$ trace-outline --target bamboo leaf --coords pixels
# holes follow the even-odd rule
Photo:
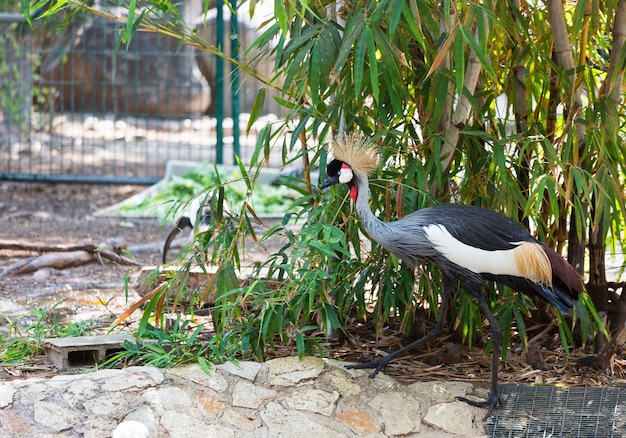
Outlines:
[[[354,63],[354,95],[358,96],[363,93],[361,92],[362,88],[363,74],[365,70],[365,58],[366,50],[367,32],[367,28],[363,26],[360,37],[357,44]]]
[[[278,0],[274,0],[274,17],[275,17],[283,35],[288,35],[288,15],[285,6],[285,2]]]
[[[319,101],[320,85],[320,80],[322,75],[321,68],[320,49],[319,44],[315,44],[311,50],[310,56],[309,79],[310,94],[311,100],[313,107],[316,107]]]
[[[405,5],[405,1],[390,1],[388,8],[388,12],[386,15],[387,19],[386,22],[388,34],[391,38],[395,35],[399,22],[401,16]]]
[[[348,20],[344,32],[344,36],[339,49],[337,58],[334,65],[334,70],[337,72],[341,71],[344,67],[348,58],[352,52],[354,45],[359,37],[362,36],[362,31],[365,24],[363,12],[359,12]]]
[[[130,0],[128,4],[127,16],[126,27],[126,45],[127,51],[129,46],[131,37],[132,37],[134,29],[136,29],[135,24],[135,18],[136,0]]]
[[[266,93],[266,89],[264,87],[259,89],[252,108],[248,122],[246,131],[249,133],[252,126],[258,119],[262,112],[265,102]]]
[[[367,47],[369,58],[370,83],[375,101],[379,102],[380,98],[379,91],[379,86],[377,52],[374,38],[373,33],[370,27],[365,27],[366,35]]]
[[[462,35],[464,39],[470,47],[472,52],[481,65],[481,66],[494,82],[494,84],[498,82],[495,72],[492,65],[489,61],[485,52],[481,48],[478,44],[474,36],[468,28],[462,25],[459,28]]]
[[[450,33],[447,36],[432,63],[430,68],[427,73],[424,80],[425,80],[431,76],[433,72],[439,68],[441,64],[445,59],[445,57],[448,53],[449,48],[453,41],[456,33],[455,29],[452,29]]]

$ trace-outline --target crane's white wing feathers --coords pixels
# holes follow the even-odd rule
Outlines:
[[[489,251],[474,247],[466,244],[453,237],[443,225],[436,224],[424,227],[425,234],[436,250],[450,261],[471,271],[477,273],[489,273],[495,275],[501,275],[522,276],[515,261],[514,249]],[[511,244],[517,246],[524,242],[511,242]]]

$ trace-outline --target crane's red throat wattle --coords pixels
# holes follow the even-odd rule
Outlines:
[[[352,200],[355,201],[357,200],[358,190],[356,185],[352,185],[350,188],[350,195]]]

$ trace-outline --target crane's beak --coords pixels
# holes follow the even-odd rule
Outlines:
[[[339,177],[340,176],[336,175],[335,176],[327,177],[322,183],[319,187],[320,191],[331,186],[332,185],[339,183]]]

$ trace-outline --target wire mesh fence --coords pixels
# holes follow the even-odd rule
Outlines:
[[[491,438],[533,438],[556,437],[563,438],[584,437],[613,438],[626,436],[626,392],[623,388],[538,386],[520,385],[502,385],[501,405],[487,426]]]
[[[262,84],[248,77],[235,91],[242,106],[234,109],[230,99],[223,100],[223,136],[217,139],[214,94],[216,88],[215,55],[180,44],[178,40],[145,32],[137,32],[127,47],[119,41],[121,24],[96,17],[78,16],[58,34],[57,23],[39,23],[32,29],[19,14],[0,14],[0,179],[55,181],[134,183],[153,183],[162,177],[168,159],[215,162],[219,148],[226,164],[233,161],[233,145],[241,144],[238,153],[244,161],[252,152],[255,142],[254,131],[232,139],[233,123],[247,124],[247,115]],[[209,14],[199,27],[208,41],[215,38],[215,20]],[[249,44],[256,38],[254,25],[239,25],[241,45]],[[260,124],[275,121],[280,110],[270,97]],[[229,87],[227,76],[220,87]],[[269,63],[258,68],[270,68]]]

